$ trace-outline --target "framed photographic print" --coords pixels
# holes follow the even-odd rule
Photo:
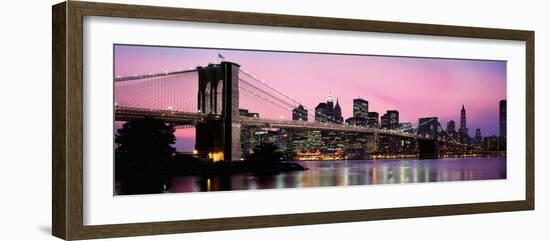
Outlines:
[[[221,11],[69,1],[53,6],[53,235],[68,240],[375,220],[525,210],[534,210],[534,32],[530,31]]]

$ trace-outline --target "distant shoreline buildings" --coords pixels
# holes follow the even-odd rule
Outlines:
[[[499,135],[483,136],[481,128],[476,128],[473,138],[469,134],[467,111],[464,104],[460,110],[460,121],[458,129],[454,120],[449,120],[444,128],[439,122],[437,116],[419,117],[417,125],[410,122],[400,122],[400,114],[398,110],[388,110],[380,117],[378,112],[369,111],[370,104],[368,100],[357,98],[353,99],[353,116],[344,120],[342,113],[342,108],[337,97],[335,104],[333,96],[329,94],[326,102],[321,102],[315,107],[314,120],[316,122],[340,124],[352,126],[389,130],[412,133],[422,136],[436,138],[458,143],[473,145],[484,151],[506,151],[506,100],[499,101]],[[352,134],[335,131],[323,131],[319,130],[305,131],[291,131],[282,129],[280,130],[272,130],[245,132],[242,137],[244,149],[251,150],[255,144],[268,141],[276,143],[283,150],[295,150],[295,154],[304,160],[310,158],[347,158],[360,157],[375,150],[380,153],[389,152],[403,153],[411,150],[413,144],[409,141],[400,141],[388,136],[379,136],[377,140],[365,135],[356,133]],[[292,110],[292,121],[311,121],[309,117],[308,108],[300,104]],[[259,113],[250,112],[241,108],[240,113],[243,116],[259,118]],[[368,143],[377,143],[378,148]]]

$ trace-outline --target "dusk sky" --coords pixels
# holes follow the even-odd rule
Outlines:
[[[382,115],[388,110],[393,109],[400,111],[400,122],[408,122],[417,123],[420,117],[437,116],[444,127],[450,119],[455,121],[458,129],[460,121],[460,110],[463,104],[466,108],[469,132],[473,136],[475,129],[480,127],[483,136],[498,135],[499,101],[506,98],[506,61],[467,60],[347,55],[234,50],[159,47],[115,45],[115,76],[127,76],[192,68],[218,62],[218,53],[222,54],[226,61],[238,63],[243,70],[279,89],[308,107],[313,108],[320,102],[325,102],[329,93],[340,102],[344,119],[352,116],[352,99],[361,98],[369,101],[369,111],[375,111]],[[283,113],[281,109],[262,107],[262,103],[243,100],[241,106],[253,112],[260,112],[260,116],[272,118],[284,115],[286,119],[291,118],[291,113]],[[191,131],[179,131],[178,136],[189,137]],[[190,98],[196,98],[196,94]]]

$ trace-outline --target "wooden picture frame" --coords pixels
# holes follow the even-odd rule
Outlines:
[[[534,36],[534,31],[529,31],[408,23],[314,17],[190,9],[86,2],[68,1],[53,6],[52,11],[53,39],[52,43],[53,117],[52,196],[52,232],[54,236],[69,240],[193,232],[317,224],[438,216],[528,210],[534,210]],[[218,23],[322,29],[457,37],[504,40],[517,40],[526,42],[525,56],[526,98],[526,150],[525,163],[526,167],[525,200],[482,203],[408,207],[276,215],[142,223],[87,226],[83,224],[83,62],[83,16],[99,16]]]

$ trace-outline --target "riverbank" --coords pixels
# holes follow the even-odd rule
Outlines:
[[[245,173],[252,173],[256,175],[272,175],[284,172],[295,171],[303,171],[308,169],[293,161],[281,161],[277,162],[271,161],[262,162],[256,161],[223,162],[210,162],[183,155],[176,155],[171,163],[171,173],[174,175],[210,176],[231,175]]]
[[[347,160],[351,161],[358,160],[394,160],[398,159],[403,160],[414,160],[419,159],[419,154],[377,154],[375,155],[371,155],[364,158],[342,158],[338,159],[334,158],[326,159],[318,158],[302,159],[294,160],[297,161],[338,161]],[[506,152],[494,152],[490,153],[482,153],[460,154],[443,154],[438,158],[432,158],[435,159],[458,158],[472,158],[495,157],[506,157]]]

